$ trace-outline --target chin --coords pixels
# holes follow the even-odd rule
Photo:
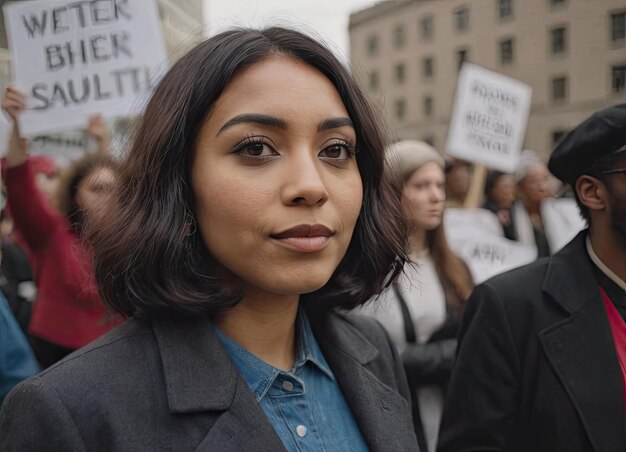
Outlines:
[[[271,280],[266,281],[265,290],[269,292],[296,295],[300,295],[316,291],[328,283],[333,273],[326,271],[317,271],[309,269],[304,269],[303,271],[285,272],[278,278],[271,278]]]

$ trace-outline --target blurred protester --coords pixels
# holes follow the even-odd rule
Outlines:
[[[400,351],[413,396],[413,413],[416,432],[422,451],[435,451],[445,392],[454,360],[459,313],[473,286],[471,274],[465,263],[451,251],[447,243],[443,225],[445,189],[444,161],[441,155],[427,143],[416,141],[402,141],[390,147],[387,151],[388,170],[400,178],[402,186],[402,209],[408,225],[411,264],[406,266],[402,277],[376,301],[365,306],[364,311],[378,319],[387,329]]]
[[[9,306],[21,329],[26,333],[30,319],[33,297],[36,290],[34,284],[32,271],[27,256],[21,247],[14,240],[12,236],[13,226],[13,220],[6,213],[6,208],[0,212],[0,229],[1,233],[0,244],[3,259],[0,268],[0,288],[7,300]]]
[[[502,227],[504,235],[508,240],[517,240],[517,234],[516,232],[511,209],[515,200],[515,182],[512,175],[494,170],[488,172],[486,179],[484,192],[485,198],[483,208],[493,212],[497,217]]]
[[[177,62],[161,80],[148,103],[120,177],[118,188],[105,213],[116,220],[93,230],[97,277],[106,303],[131,319],[120,327],[12,391],[0,413],[0,436],[8,450],[168,450],[272,451],[281,450],[419,451],[411,423],[409,391],[401,362],[385,330],[373,319],[337,311],[356,307],[380,291],[399,274],[406,258],[399,201],[384,176],[383,134],[377,116],[347,69],[320,43],[296,31],[275,27],[264,30],[231,29],[202,42]]]
[[[538,257],[545,257],[551,254],[549,239],[544,228],[544,222],[541,209],[543,201],[554,196],[554,189],[553,178],[541,158],[533,150],[524,150],[520,157],[520,161],[514,175],[517,185],[517,192],[519,200],[512,208],[512,213],[517,240],[525,245],[536,247]]]
[[[51,206],[37,187],[27,152],[27,141],[19,136],[17,118],[24,105],[24,95],[13,87],[7,87],[2,106],[14,122],[7,154],[6,182],[8,203],[17,229],[22,235],[35,262],[37,295],[29,325],[30,340],[37,358],[43,367],[48,367],[72,351],[85,345],[109,330],[121,321],[119,317],[111,317],[100,299],[93,275],[90,246],[82,239],[86,217],[97,214],[102,201],[111,190],[115,182],[117,165],[110,157],[100,154],[89,155],[73,163],[58,182],[58,211]]]
[[[446,195],[445,206],[452,208],[463,208],[466,197],[470,189],[471,179],[471,164],[463,160],[455,158],[447,158],[445,165],[445,176],[446,180],[445,191]]]
[[[2,405],[5,398],[9,391],[19,382],[33,375],[39,371],[39,367],[26,338],[13,315],[3,294],[0,291],[0,406]]]
[[[582,231],[564,248],[553,256],[498,276],[477,287],[468,301],[459,336],[459,351],[451,382],[442,423],[439,451],[582,452],[594,451],[619,452],[625,451],[626,314],[626,103],[599,111],[571,131],[555,148],[549,162],[550,171],[561,180],[573,186],[582,215],[588,219],[589,229]]]

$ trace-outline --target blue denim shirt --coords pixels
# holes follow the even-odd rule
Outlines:
[[[0,292],[0,406],[1,406],[8,392],[19,382],[33,375],[39,371],[39,366],[25,336],[23,334],[8,305],[4,295]]]
[[[296,332],[297,338],[296,361],[292,370],[288,372],[271,366],[241,347],[217,328],[217,333],[225,348],[233,361],[287,450],[292,451],[368,451],[367,447],[356,422],[339,386],[316,341],[304,311],[299,309]]]

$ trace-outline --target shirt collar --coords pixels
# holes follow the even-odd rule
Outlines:
[[[334,382],[334,376],[320,349],[304,310],[300,308],[298,312],[296,323],[297,346],[296,353],[296,360],[292,369],[288,373],[265,362],[239,345],[216,326],[214,328],[219,338],[247,385],[252,390],[258,402],[265,395],[276,379],[281,373],[296,374],[308,361]]]
[[[586,240],[586,248],[590,258],[599,270],[608,278],[618,286],[626,293],[626,282],[623,280],[602,262],[595,252],[592,245],[588,234]]]

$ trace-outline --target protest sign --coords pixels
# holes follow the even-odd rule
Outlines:
[[[16,86],[26,93],[28,110],[21,115],[21,133],[27,137],[70,128],[83,127],[89,115],[99,113],[108,118],[126,115],[131,111],[132,104],[146,92],[166,67],[166,55],[155,0],[38,0],[10,4],[4,7],[5,20],[13,62],[13,73]]]
[[[492,212],[482,209],[447,209],[444,218],[444,225],[449,244],[452,250],[467,263],[470,269],[475,283],[478,284],[495,275],[534,261],[538,255],[535,247],[524,245],[507,239],[502,236],[502,230],[496,216]]]
[[[29,150],[32,155],[50,155],[63,160],[72,160],[84,154],[87,149],[87,140],[86,133],[82,130],[73,130],[60,133],[33,136],[30,141]]]
[[[465,63],[460,71],[453,111],[446,144],[446,152],[455,157],[506,172],[514,172],[523,143],[531,101],[531,87],[521,82],[473,64]]]
[[[562,248],[578,234],[583,228],[587,227],[587,223],[581,216],[580,211],[574,199],[566,198],[550,198],[543,201],[540,208],[546,236],[551,252],[554,253]]]

